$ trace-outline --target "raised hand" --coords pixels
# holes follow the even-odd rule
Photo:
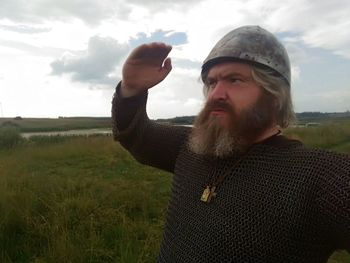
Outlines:
[[[172,68],[170,58],[167,57],[172,48],[172,47],[163,43],[153,42],[155,43],[145,44],[139,46],[133,50],[123,65],[122,76],[122,95],[126,97],[138,94],[154,86],[164,80],[171,70]]]

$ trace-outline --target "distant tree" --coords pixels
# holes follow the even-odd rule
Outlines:
[[[14,147],[18,145],[24,140],[22,137],[18,128],[9,126],[2,126],[0,129],[0,149],[9,149]]]
[[[179,116],[181,117],[177,117],[166,119],[158,119],[155,121],[159,122],[175,124],[186,125],[192,125],[194,121],[195,116]]]
[[[18,128],[19,125],[18,124],[11,121],[6,121],[2,123],[1,126],[2,127],[13,127]]]

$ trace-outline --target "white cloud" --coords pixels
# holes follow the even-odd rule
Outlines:
[[[321,1],[302,0],[270,1],[250,0],[180,0],[176,1],[164,0],[103,0],[99,1],[91,0],[31,0],[1,0],[0,5],[0,66],[2,70],[0,81],[0,100],[9,114],[18,114],[79,115],[110,115],[110,98],[114,85],[120,77],[122,62],[130,51],[130,47],[140,42],[159,40],[176,44],[171,53],[174,67],[173,71],[163,83],[151,90],[148,106],[150,115],[154,118],[196,114],[200,108],[202,99],[201,85],[198,81],[201,64],[215,43],[226,33],[236,27],[247,24],[258,24],[279,35],[291,56],[293,80],[295,84],[297,110],[306,110],[314,106],[320,110],[343,109],[349,96],[344,92],[346,84],[325,77],[323,72],[314,72],[312,83],[316,92],[310,93],[299,87],[308,86],[309,76],[304,74],[305,64],[310,68],[319,62],[327,60],[331,71],[333,62],[330,58],[335,54],[344,58],[343,63],[350,66],[350,20],[347,16],[350,12],[350,2],[346,0]],[[316,95],[320,89],[318,83],[323,83],[322,87],[327,87],[327,81],[333,87],[332,94],[322,90],[324,96]],[[323,52],[310,52],[314,50],[323,50]],[[62,107],[63,100],[67,106]]]
[[[350,43],[350,23],[349,19],[350,7],[350,2],[346,0],[338,0],[332,1],[322,0],[318,1],[304,0],[293,0],[283,1],[282,5],[280,1],[275,0],[268,2],[271,13],[267,18],[266,25],[267,25],[274,30],[282,32],[293,32],[300,35],[300,39],[308,46],[329,49],[336,53],[342,54],[346,57],[350,58],[350,51],[348,47]]]
[[[50,31],[51,29],[51,28],[36,26],[23,25],[19,24],[20,25],[14,25],[0,24],[0,29],[12,31],[20,33],[31,34],[45,33]]]
[[[130,11],[124,1],[110,0],[102,0],[98,1],[92,0],[63,0],[59,1],[53,0],[33,0],[29,1],[25,0],[4,0],[0,2],[0,18],[6,18],[13,21],[24,23],[43,23],[47,20],[56,21],[65,21],[77,18],[92,26],[99,24],[100,21],[115,16],[122,18],[126,18]]]

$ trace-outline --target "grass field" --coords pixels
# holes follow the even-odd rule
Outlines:
[[[109,137],[96,136],[87,138],[78,137],[52,138],[37,138],[30,142],[22,142],[11,149],[0,150],[0,262],[114,262],[154,262],[158,252],[170,188],[171,175],[136,163],[129,154]],[[338,124],[331,127],[294,128],[286,132],[289,136],[301,139],[309,145],[350,153],[350,124]],[[328,263],[341,263],[350,262],[350,255],[345,252],[336,252]]]
[[[72,117],[48,118],[22,118],[19,117],[15,118],[0,118],[0,127],[9,126],[18,128],[22,132],[34,132],[57,131],[63,131],[81,129],[104,128],[110,128],[111,124],[111,119],[108,117]]]

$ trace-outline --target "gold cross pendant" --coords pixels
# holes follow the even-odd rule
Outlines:
[[[204,190],[201,197],[201,201],[206,202],[210,202],[211,198],[216,196],[215,189],[216,191],[216,187],[214,185],[213,187],[207,186]]]
[[[201,197],[201,201],[206,202],[208,202],[209,197],[210,193],[210,186],[207,186],[204,190]]]

